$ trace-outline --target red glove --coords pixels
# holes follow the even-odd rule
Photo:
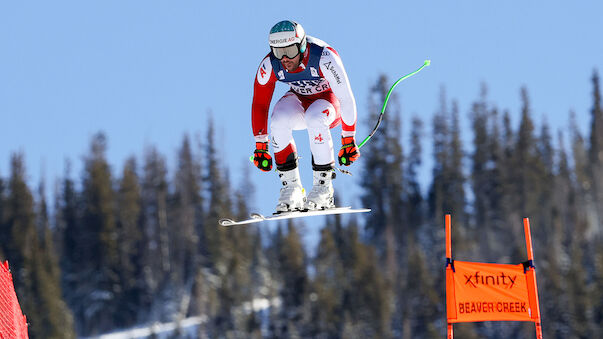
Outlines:
[[[254,165],[263,171],[267,172],[272,169],[272,159],[268,151],[268,142],[256,142],[256,149],[254,152]]]
[[[339,152],[338,156],[339,164],[342,165],[349,166],[356,160],[360,157],[360,153],[355,141],[354,137],[342,137],[342,146]]]

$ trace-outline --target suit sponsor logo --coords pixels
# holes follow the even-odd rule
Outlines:
[[[330,88],[330,85],[323,79],[318,80],[301,80],[290,82],[289,84],[294,91],[299,94],[303,94],[307,95],[324,92]]]
[[[336,80],[337,84],[341,84],[342,83],[339,75],[337,71],[333,65],[332,66],[332,62],[328,62],[324,64],[326,68],[330,71]]]
[[[305,88],[308,87],[314,87],[320,85],[321,81],[319,80],[297,80],[299,81],[294,81],[290,83],[293,86]]]
[[[264,85],[269,81],[270,77],[269,71],[270,72],[272,72],[272,69],[267,67],[266,63],[268,62],[264,61],[260,66],[258,70],[257,76],[257,80],[259,84]]]

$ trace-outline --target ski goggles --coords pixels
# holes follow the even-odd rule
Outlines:
[[[285,56],[286,56],[290,59],[294,58],[300,53],[299,44],[294,44],[289,46],[283,47],[271,47],[273,55],[279,60],[280,60]]]

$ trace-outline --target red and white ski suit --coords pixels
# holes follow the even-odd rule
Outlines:
[[[268,118],[269,108],[277,80],[290,84],[290,90],[275,104],[271,118],[270,131],[277,166],[284,164],[296,156],[296,147],[292,134],[293,130],[308,130],[314,166],[334,164],[333,144],[330,129],[342,123],[342,136],[355,136],[357,112],[355,99],[347,75],[340,57],[334,49],[321,40],[307,36],[307,47],[299,68],[293,72],[288,72],[281,62],[270,53],[264,58],[259,67],[255,78],[252,108],[252,123],[253,133],[257,142],[268,142]]]

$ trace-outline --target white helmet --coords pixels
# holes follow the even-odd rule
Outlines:
[[[291,59],[298,55],[300,53],[305,53],[307,42],[305,31],[301,25],[293,21],[286,20],[279,22],[270,29],[269,42],[273,55],[279,60],[286,56]]]

